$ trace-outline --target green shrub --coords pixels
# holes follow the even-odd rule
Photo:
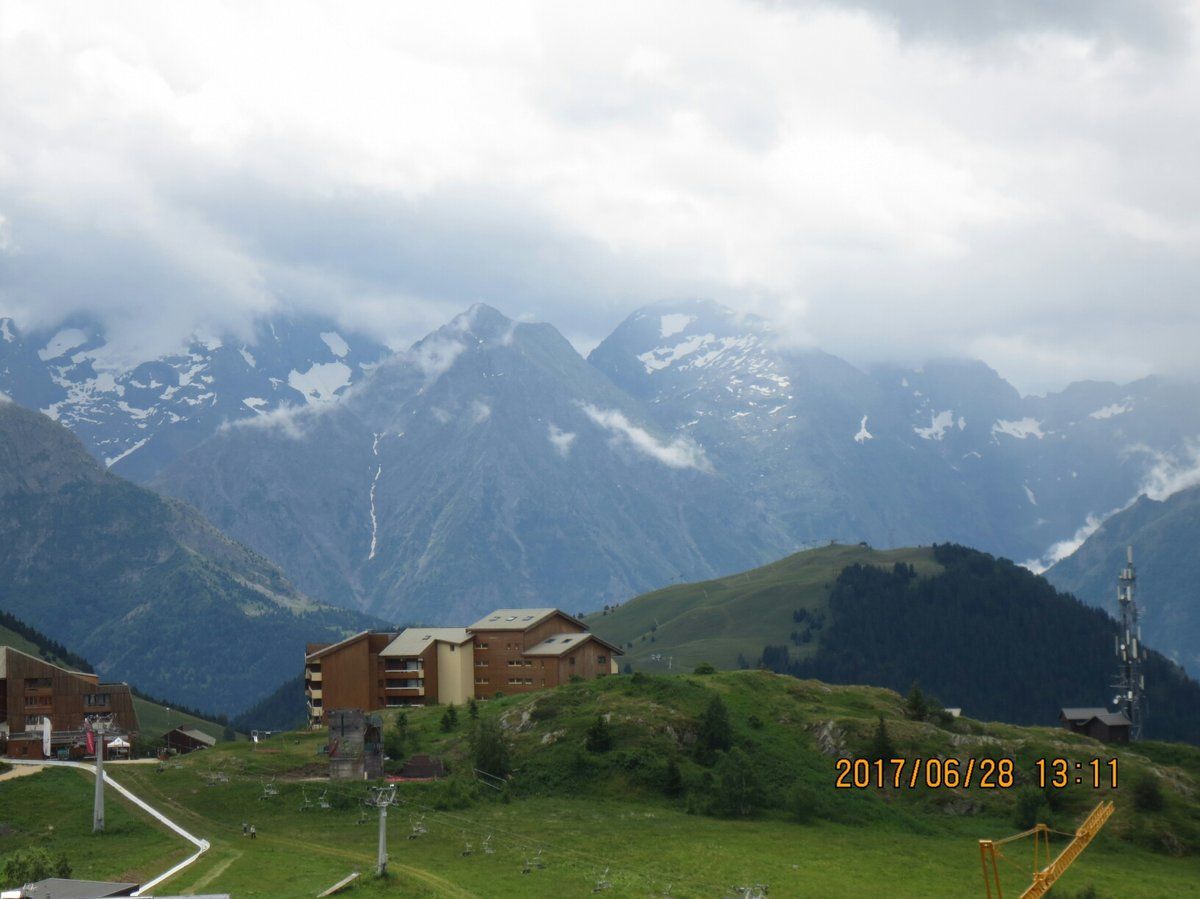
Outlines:
[[[881,760],[886,761],[897,757],[897,750],[890,737],[883,715],[878,715],[878,721],[865,756],[872,761]]]
[[[694,673],[698,675],[711,675],[717,673],[715,668],[710,662],[702,662],[694,667]]]
[[[1151,772],[1147,772],[1133,784],[1133,798],[1135,808],[1141,811],[1150,812],[1159,812],[1165,807],[1165,800],[1158,777]]]
[[[19,886],[53,877],[70,878],[72,871],[70,863],[62,852],[52,854],[44,848],[34,847],[15,852],[6,858],[0,870],[0,882],[13,886]]]
[[[492,718],[480,718],[472,735],[471,745],[474,767],[491,775],[502,778],[507,776],[511,770],[511,750],[506,736],[496,720]]]
[[[756,769],[749,756],[739,748],[734,748],[721,756],[715,768],[716,790],[714,794],[714,807],[718,814],[733,817],[744,817],[753,815],[758,812],[764,803],[765,791]]]
[[[1019,830],[1028,830],[1038,823],[1045,823],[1048,816],[1049,808],[1043,791],[1033,786],[1021,786],[1016,792],[1016,799],[1013,822]]]
[[[716,752],[729,750],[732,743],[732,731],[727,708],[719,695],[713,695],[698,724],[697,757],[703,764],[711,764],[715,759]]]
[[[613,745],[613,737],[608,723],[602,715],[597,715],[596,719],[586,732],[585,746],[589,752],[604,753],[612,749]]]

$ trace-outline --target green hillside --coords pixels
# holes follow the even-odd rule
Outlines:
[[[771,895],[958,897],[982,894],[978,840],[1015,834],[1030,816],[1067,832],[1101,799],[1114,799],[1117,812],[1056,888],[1057,896],[1150,897],[1197,895],[1200,865],[1200,749],[1156,742],[1118,749],[1058,730],[954,720],[941,725],[907,716],[901,696],[883,689],[832,686],[754,670],[702,676],[621,676],[478,704],[479,725],[461,708],[457,724],[444,726],[445,707],[408,710],[402,734],[390,712],[388,742],[406,754],[423,751],[444,758],[452,774],[439,784],[401,784],[387,823],[392,875],[384,884],[369,877],[377,838],[376,813],[361,806],[368,784],[323,782],[322,734],[290,734],[267,750],[240,742],[182,758],[159,773],[153,766],[115,766],[113,776],[213,845],[208,855],[163,887],[179,893],[229,892],[236,896],[311,897],[355,870],[367,875],[346,896],[571,896],[588,894],[603,880],[611,897],[732,895],[735,887],[768,884]],[[158,832],[125,830],[128,840],[102,856],[75,824],[88,821],[88,779],[57,770],[53,789],[64,797],[49,813],[35,799],[45,774],[0,783],[0,859],[39,833],[71,859],[77,876],[113,877],[130,868],[146,872],[148,845]],[[1014,759],[1016,774],[1012,788],[835,788],[836,758],[870,756],[881,714],[897,758]],[[1043,757],[1118,759],[1119,786],[1030,790],[1035,761]],[[472,734],[480,745],[495,731],[508,749],[512,773],[499,792],[472,780]],[[1001,869],[1006,894],[1028,884],[1030,845],[1014,845]],[[726,710],[728,748],[710,748],[714,700]],[[263,801],[263,783],[273,779],[280,795]],[[242,837],[242,822],[255,824],[257,840]],[[228,781],[208,786],[211,772],[224,772]],[[605,721],[606,740],[596,742],[597,719]],[[408,841],[418,819],[427,832]],[[160,848],[163,870],[174,856]]]
[[[671,657],[674,670],[689,670],[704,660],[722,668],[738,668],[739,657],[754,666],[767,644],[789,644],[791,632],[804,630],[793,614],[800,608],[815,616],[825,611],[833,583],[844,568],[855,563],[890,568],[898,562],[912,565],[923,576],[940,571],[930,548],[875,550],[861,545],[834,545],[798,553],[760,568],[709,581],[673,586],[639,596],[607,611],[590,613],[586,619],[591,630],[627,649],[623,660],[637,670],[667,671],[666,657]],[[663,661],[651,661],[652,654],[664,656]],[[799,656],[813,649],[797,647]]]
[[[874,684],[906,693],[915,682],[944,702],[979,717],[1022,724],[1054,725],[1063,706],[1104,706],[1110,699],[1116,624],[1103,612],[1055,590],[1046,580],[1017,565],[965,547],[945,543],[924,549],[878,552],[865,547],[832,546],[791,556],[776,564],[707,583],[674,587],[648,594],[588,619],[598,633],[624,645],[634,670],[690,670],[701,660],[726,668],[761,665],[777,672],[835,683]],[[1200,743],[1200,686],[1161,654],[1148,649],[1145,660],[1146,688],[1151,712],[1146,721],[1147,737]]]

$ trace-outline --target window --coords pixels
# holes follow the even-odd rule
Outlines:
[[[475,679],[475,685],[485,685],[489,682],[487,677],[480,677],[478,675]]]
[[[453,644],[449,644],[449,647],[451,652],[455,652],[457,647]]]
[[[25,707],[44,707],[48,709],[52,706],[52,700],[50,696],[24,696],[24,703]]]
[[[490,647],[487,642],[479,642],[476,647],[481,650],[486,650]]]
[[[89,707],[106,706],[110,705],[111,694],[105,693],[98,693],[96,694],[86,694],[84,699],[85,705]]]
[[[576,658],[572,655],[569,659],[569,665],[571,666],[575,666],[576,662]]]
[[[533,683],[533,679],[531,678],[525,678],[523,682],[527,685],[532,685]]]
[[[524,667],[532,667],[533,663],[532,659],[525,659],[523,663]]]
[[[601,665],[607,664],[607,657],[602,655],[597,656],[597,663]]]
[[[475,659],[475,667],[480,668],[487,668],[489,663],[487,659]]]
[[[52,679],[48,677],[42,678],[25,678],[24,682],[26,690],[41,689],[52,687]]]

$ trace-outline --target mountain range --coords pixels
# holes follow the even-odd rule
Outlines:
[[[305,640],[332,640],[380,623],[358,613],[319,604],[298,591],[272,563],[217,531],[192,508],[127,481],[104,469],[66,428],[43,415],[7,401],[0,402],[0,609],[90,660],[100,676],[124,680],[155,696],[168,696],[189,706],[235,712],[250,706],[296,672]]]
[[[394,352],[327,322],[279,318],[261,326],[252,345],[225,338],[192,343],[208,367],[172,393],[163,385],[150,404],[133,383],[166,385],[164,364],[182,381],[190,363],[155,359],[109,375],[117,385],[107,392],[69,391],[71,365],[96,371],[87,348],[59,350],[77,337],[23,338],[15,323],[4,324],[8,354],[0,362],[0,388],[20,402],[58,415],[96,456],[130,477],[195,505],[215,526],[277,564],[308,596],[396,621],[456,622],[497,605],[525,603],[588,610],[676,581],[703,579],[765,563],[804,546],[838,540],[893,547],[953,540],[1038,566],[1066,553],[1090,520],[1124,506],[1185,452],[1200,428],[1197,386],[1150,378],[1124,385],[1086,381],[1045,396],[1024,396],[982,362],[942,360],[915,369],[892,365],[863,369],[819,350],[789,345],[767,322],[700,300],[648,306],[633,313],[584,359],[551,324],[513,321],[479,304],[405,350]],[[207,377],[204,403],[181,405],[180,392]],[[337,363],[339,378],[306,391],[313,378]],[[217,360],[240,373],[223,379]]]

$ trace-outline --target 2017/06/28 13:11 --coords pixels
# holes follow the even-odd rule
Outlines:
[[[835,786],[841,789],[894,788],[956,788],[1010,789],[1017,785],[1016,762],[1014,758],[945,759],[920,757],[911,759],[837,759]],[[1042,759],[1034,761],[1035,777],[1040,788],[1064,789],[1070,785],[1087,785],[1094,789],[1117,787],[1117,759],[1093,758],[1087,761],[1072,762],[1063,758]]]

